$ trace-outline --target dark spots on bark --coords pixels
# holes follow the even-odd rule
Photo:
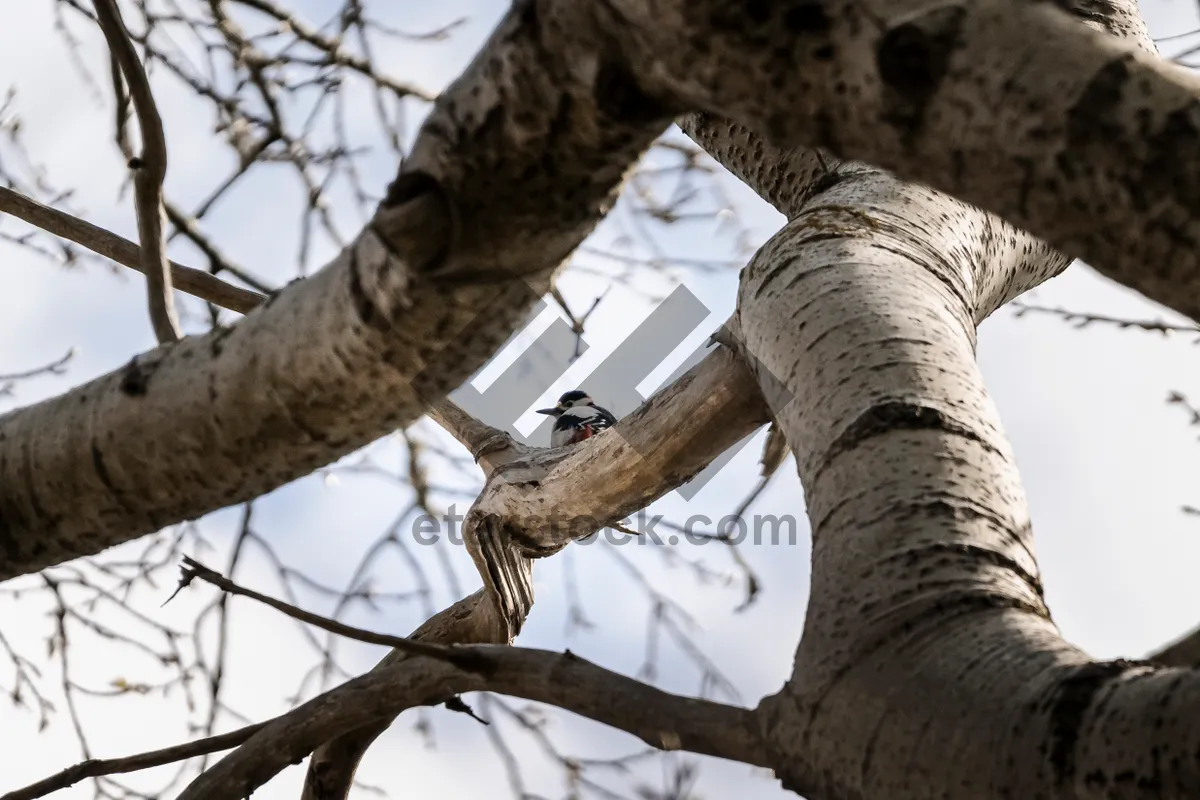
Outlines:
[[[1050,748],[1048,757],[1058,786],[1069,786],[1074,783],[1076,766],[1076,749],[1084,719],[1098,694],[1111,682],[1133,669],[1141,668],[1145,663],[1117,660],[1109,662],[1094,662],[1077,667],[1061,681],[1052,700],[1050,712]]]
[[[888,400],[880,403],[864,411],[835,441],[827,452],[824,460],[828,463],[840,455],[855,449],[870,439],[898,430],[925,430],[942,432],[962,437],[981,445],[990,451],[995,449],[971,429],[956,422],[943,412],[936,409],[896,400]]]
[[[91,448],[91,454],[93,466],[96,474],[100,481],[109,492],[115,495],[118,491],[105,464],[102,452],[97,443],[93,441]]]
[[[441,190],[440,184],[433,176],[421,171],[409,171],[400,173],[394,181],[389,185],[384,199],[381,205],[388,207],[398,206],[414,200],[422,194]]]
[[[154,369],[140,363],[135,356],[123,369],[119,385],[120,391],[129,397],[138,397],[145,396],[148,391],[148,386],[153,373]]]
[[[1014,574],[1028,586],[1038,598],[1044,600],[1044,589],[1039,577],[1029,572],[1014,559],[998,551],[972,544],[949,542],[931,542],[914,548],[902,556],[909,567],[918,569],[918,577],[930,576],[940,567],[965,562],[982,562]],[[960,517],[961,509],[947,502],[922,503],[922,507],[930,517],[942,516]]]
[[[365,289],[362,278],[361,271],[363,267],[356,248],[352,247],[350,251],[349,276],[349,292],[356,314],[363,325],[368,328],[382,328],[384,316]]]
[[[815,119],[816,140],[814,144],[834,155],[839,156],[842,151],[837,131],[837,124],[832,115],[827,111],[823,109],[817,112]],[[835,92],[843,95],[845,83],[839,82],[835,87]]]
[[[897,26],[886,33],[879,42],[876,53],[877,66],[883,86],[885,107],[884,118],[911,137],[920,129],[929,103],[947,77],[951,56],[959,48],[962,23],[967,11],[961,7],[953,6],[934,10],[917,19]]]
[[[106,465],[102,450],[97,442],[93,441],[91,445],[91,459],[96,476],[104,487],[116,502],[128,513],[136,513],[137,509],[126,500],[126,495],[116,484]],[[155,527],[159,527],[156,523]]]
[[[1146,145],[1150,154],[1141,179],[1130,187],[1141,200],[1140,207],[1145,208],[1166,196],[1178,198],[1180,204],[1193,211],[1200,210],[1200,186],[1188,169],[1180,166],[1200,163],[1200,103],[1193,102],[1186,107],[1175,110],[1167,118],[1161,129],[1146,139]],[[1191,242],[1179,242],[1186,246]]]
[[[535,29],[539,26],[540,22],[538,13],[536,0],[513,0],[512,6],[518,18],[520,26]]]
[[[447,262],[460,231],[459,212],[454,199],[443,183],[431,174],[419,170],[401,171],[390,185],[375,217],[370,225],[387,249],[414,270],[435,273]],[[487,135],[488,125],[502,125],[504,110],[498,105],[493,107],[473,135],[477,138]],[[403,252],[396,251],[396,245],[404,242]]]
[[[224,341],[232,332],[232,327],[219,327],[211,334],[209,344],[211,356],[215,359],[222,354],[224,346]],[[268,300],[273,299],[274,295]]]
[[[945,625],[948,620],[971,614],[1001,611],[1016,611],[1044,618],[1048,617],[1044,605],[1040,603],[1032,603],[1024,599],[1005,593],[991,591],[972,590],[964,592],[952,592],[944,594],[920,612],[899,626],[902,633],[907,636],[919,629],[940,627]]]
[[[805,189],[803,198],[804,202],[811,200],[847,181],[849,177],[836,169],[827,169],[811,180]]]
[[[797,35],[827,35],[832,27],[832,22],[822,2],[801,2],[791,4],[784,15],[784,24],[789,33]]]
[[[1104,138],[1108,134],[1115,132],[1115,113],[1120,103],[1124,89],[1131,77],[1131,65],[1135,57],[1131,52],[1115,58],[1095,73],[1067,114],[1067,132],[1069,144],[1083,143]]]
[[[627,65],[614,56],[605,59],[599,66],[593,90],[598,109],[604,114],[618,120],[637,125],[653,122],[672,116],[665,103],[647,93],[639,84]]]

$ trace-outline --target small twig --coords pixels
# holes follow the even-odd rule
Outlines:
[[[45,365],[21,372],[6,374],[0,374],[0,382],[7,382],[39,376],[45,374],[53,374],[58,375],[63,373],[65,365],[76,355],[76,349],[72,346],[62,357]]]
[[[35,783],[0,796],[0,800],[34,800],[73,785],[83,780],[108,775],[138,771],[230,749],[240,745],[266,726],[265,722],[247,726],[231,732],[162,749],[120,758],[108,759],[90,759],[76,764],[56,774]]]
[[[465,660],[476,660],[478,656],[469,656],[464,653],[456,653],[454,646],[440,645],[375,632],[347,625],[307,611],[237,584],[215,571],[184,555],[180,583],[170,600],[196,577],[230,594],[243,596],[263,603],[293,618],[333,633],[362,642],[390,647],[415,655],[422,655],[455,663]]]
[[[1073,323],[1074,327],[1083,328],[1094,323],[1099,323],[1113,325],[1124,329],[1135,328],[1149,332],[1162,333],[1164,336],[1174,332],[1200,334],[1200,328],[1193,324],[1174,324],[1161,321],[1131,320],[1097,314],[1071,311],[1060,307],[1051,307],[1029,304],[1014,300],[1010,305],[1016,310],[1014,315],[1019,317],[1030,312],[1044,313],[1059,317],[1065,322]]]
[[[151,321],[160,345],[180,340],[181,332],[174,304],[170,264],[166,256],[164,230],[163,188],[167,167],[167,151],[163,126],[146,74],[123,22],[115,0],[93,0],[97,18],[113,58],[120,66],[141,129],[142,149],[141,157],[129,157],[128,163],[133,172],[137,221],[142,250],[142,261],[148,284],[148,297]],[[122,124],[117,133],[119,142],[125,143],[125,132]]]
[[[462,700],[460,696],[454,696],[444,702],[445,707],[450,710],[460,713],[464,713],[484,725],[490,725],[488,721],[480,717]]]

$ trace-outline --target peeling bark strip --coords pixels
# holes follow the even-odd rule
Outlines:
[[[130,365],[51,400],[0,417],[0,581],[110,547],[153,530],[261,495],[415,420],[486,361],[520,324],[533,301],[548,289],[551,273],[591,231],[611,205],[627,169],[671,121],[672,111],[638,86],[612,40],[598,35],[592,4],[519,2],[467,70],[437,101],[401,173],[368,227],[336,260],[311,278],[291,285],[233,326],[137,357]],[[103,472],[92,458],[93,443],[103,454]],[[121,502],[136,493],[138,504]]]

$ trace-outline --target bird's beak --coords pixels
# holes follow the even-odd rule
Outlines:
[[[557,416],[562,412],[556,407],[553,408],[541,409],[536,410],[536,413],[546,415],[553,416]]]

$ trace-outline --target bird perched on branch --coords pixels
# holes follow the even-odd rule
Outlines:
[[[565,393],[560,397],[555,407],[537,410],[538,413],[556,417],[551,433],[551,447],[557,447],[580,442],[614,426],[617,420],[611,412],[595,404],[585,391],[573,390]]]

